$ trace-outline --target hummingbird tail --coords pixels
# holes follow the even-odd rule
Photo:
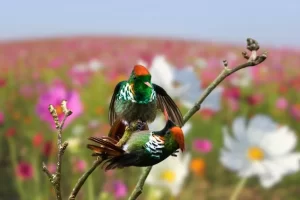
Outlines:
[[[117,141],[112,138],[105,136],[97,138],[98,137],[93,137],[87,138],[90,140],[96,143],[97,143],[97,145],[89,144],[88,143],[87,148],[91,149],[94,153],[93,152],[92,156],[105,156],[109,158],[121,155],[125,152],[123,149],[117,146],[116,147]]]
[[[112,125],[112,126],[108,135],[110,137],[118,141],[121,139],[125,131],[126,126],[126,122],[122,121],[121,119],[117,119]]]
[[[137,153],[124,153],[124,154],[107,159],[103,164],[102,167],[103,169],[104,167],[105,171],[114,169],[118,168],[122,168],[132,166],[136,166],[139,160],[139,154]]]

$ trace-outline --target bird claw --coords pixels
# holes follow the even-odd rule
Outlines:
[[[144,129],[147,124],[147,123],[140,120],[138,120],[137,123],[136,127],[137,125],[137,130],[142,131],[140,130],[144,130]]]
[[[175,152],[170,155],[176,157],[177,157],[177,153],[179,153],[179,150],[176,150]]]

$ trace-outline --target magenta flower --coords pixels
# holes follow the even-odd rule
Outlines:
[[[64,59],[62,58],[58,58],[60,57],[56,58],[50,61],[49,63],[49,67],[53,68],[57,68],[61,67],[64,63]]]
[[[63,100],[67,100],[68,101],[67,105],[69,109],[71,109],[73,113],[66,121],[65,126],[69,124],[80,115],[83,111],[83,107],[80,98],[79,94],[75,91],[68,91],[62,84],[58,83],[56,83],[56,84],[43,93],[40,97],[36,106],[36,111],[41,120],[42,120],[49,123],[53,129],[55,129],[55,125],[51,116],[48,109],[49,104],[52,104],[55,108],[57,112],[59,118],[61,121],[63,117],[63,113],[62,110],[60,106]]]
[[[210,140],[204,139],[196,139],[195,141],[194,139],[193,146],[195,150],[200,152],[203,153],[207,153],[211,151],[212,149],[212,144]]]
[[[30,164],[26,162],[22,162],[20,163],[19,163],[16,169],[16,175],[22,180],[27,180],[32,178],[33,176],[33,169],[31,165],[32,164]]]
[[[127,194],[127,187],[122,181],[118,180],[114,182],[114,195],[116,199],[125,197]]]
[[[84,172],[87,166],[86,162],[83,160],[76,160],[75,163],[75,171],[80,173]]]
[[[281,97],[277,99],[276,104],[276,108],[277,108],[281,110],[285,110],[288,106],[288,101],[283,97]]]
[[[291,114],[296,120],[300,120],[300,104],[296,104],[292,106],[290,112]]]
[[[4,115],[1,111],[0,114],[0,125],[4,124]]]
[[[55,163],[51,163],[47,165],[47,169],[48,169],[50,173],[55,173],[56,171],[56,164]]]

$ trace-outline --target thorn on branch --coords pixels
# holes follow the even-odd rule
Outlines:
[[[250,58],[247,53],[248,52],[243,51],[242,54],[244,58],[248,60]]]
[[[224,68],[228,68],[228,61],[227,60],[223,60],[223,64]]]

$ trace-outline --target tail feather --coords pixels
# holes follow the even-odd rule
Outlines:
[[[87,147],[93,151],[93,156],[105,156],[112,157],[122,155],[125,151],[121,148],[117,146],[116,145],[117,141],[106,136],[105,136],[97,138],[98,137],[93,137],[87,138],[90,140],[98,144],[96,145],[92,144],[88,144]]]
[[[113,124],[108,135],[108,137],[109,137],[117,141],[119,141],[122,137],[125,131],[128,124],[126,121],[119,119],[117,119]],[[139,121],[136,128],[137,129],[136,131],[150,130],[149,129],[148,124],[146,122],[144,123],[140,121]]]
[[[119,141],[122,137],[125,131],[126,126],[125,122],[120,119],[117,119],[112,125],[108,135],[109,137],[114,139],[115,140]]]
[[[131,166],[135,166],[138,163],[139,159],[138,153],[124,153],[124,154],[114,157],[108,159],[103,163],[102,168],[106,170],[104,171],[111,170],[117,168],[122,168]]]
[[[92,156],[106,156],[110,157],[117,156],[121,155],[121,153],[109,148],[102,145],[98,146],[96,145],[88,144],[87,147],[88,148],[92,150],[93,152]]]
[[[106,138],[102,138],[90,137],[91,138],[87,138],[90,140],[97,143],[106,148],[108,148],[120,153],[124,153],[124,150],[121,148],[115,145],[115,143],[113,143]]]

